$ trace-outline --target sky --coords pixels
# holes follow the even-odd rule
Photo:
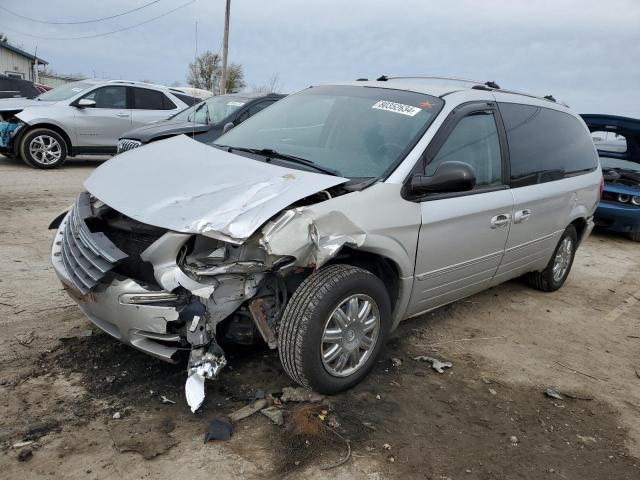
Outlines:
[[[605,113],[640,118],[640,0],[390,0],[305,0],[232,0],[228,61],[242,64],[249,87],[265,85],[273,74],[279,74],[283,92],[292,93],[309,85],[390,75],[437,75],[496,81],[502,87],[539,95],[552,94],[580,113]],[[103,22],[68,25],[43,24],[19,18],[0,9],[0,29],[13,42],[47,60],[53,70],[63,74],[81,73],[89,77],[153,81],[161,84],[185,83],[188,65],[198,51],[220,52],[224,21],[224,0],[196,0],[178,9],[191,0],[159,0],[147,8]],[[0,0],[0,5],[25,16],[56,22],[74,22],[114,15],[142,5],[152,0],[111,0],[107,2],[32,0]],[[173,13],[135,28],[107,36],[70,40],[33,38],[34,36],[63,38],[86,36],[119,29],[143,22],[177,8]]]

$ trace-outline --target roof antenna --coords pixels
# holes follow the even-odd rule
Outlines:
[[[543,98],[550,101],[555,102],[553,103],[557,102],[555,98],[554,99],[553,95],[550,94],[543,97]]]
[[[488,87],[494,89],[500,89],[500,87],[496,82],[492,81],[488,81],[484,84]]]
[[[385,75],[383,75],[379,77],[375,80],[380,81],[387,81],[388,79],[389,78]]]

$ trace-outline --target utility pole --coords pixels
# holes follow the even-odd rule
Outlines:
[[[231,0],[226,0],[225,20],[224,31],[223,43],[222,62],[222,69],[220,89],[220,94],[226,94],[227,78],[227,67],[228,45],[229,28],[230,8],[230,4]]]

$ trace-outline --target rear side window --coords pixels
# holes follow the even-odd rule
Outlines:
[[[506,130],[510,156],[512,186],[517,187],[558,180],[575,174],[592,170],[597,167],[598,158],[589,133],[576,118],[566,113],[546,108],[528,105],[500,103],[499,107]]]
[[[159,91],[141,88],[133,88],[133,109],[156,110],[170,110],[176,108],[176,107],[163,93]]]
[[[175,96],[189,106],[195,105],[196,104],[202,101],[202,99],[195,97],[189,95],[172,92]]]

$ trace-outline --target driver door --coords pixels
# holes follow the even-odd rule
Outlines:
[[[423,165],[415,173],[433,175],[439,165],[446,161],[456,161],[468,163],[474,168],[477,182],[474,189],[467,192],[428,195],[420,199],[422,222],[420,228],[410,315],[415,315],[478,292],[489,286],[503,256],[510,227],[514,204],[513,196],[506,185],[508,166],[502,124],[494,103],[481,102],[462,105],[449,116],[425,153]]]
[[[127,94],[127,86],[111,85],[97,88],[80,98],[95,101],[95,107],[75,108],[75,118],[77,141],[77,146],[104,151],[115,150],[119,136],[131,128],[131,111],[128,107]]]

